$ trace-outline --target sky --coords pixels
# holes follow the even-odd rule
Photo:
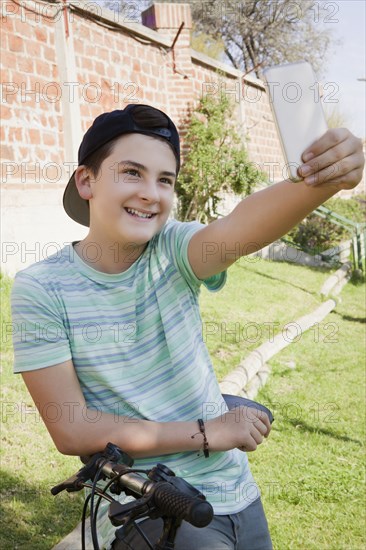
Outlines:
[[[366,79],[366,61],[365,54],[366,48],[365,37],[366,15],[366,0],[338,0],[334,2],[318,2],[319,4],[328,5],[328,11],[326,17],[334,29],[335,36],[342,40],[342,45],[335,48],[334,53],[329,54],[329,59],[324,71],[325,75],[323,82],[334,82],[339,88],[333,98],[339,100],[339,110],[344,117],[347,126],[356,136],[366,138],[366,81],[358,81],[359,78]],[[329,90],[336,89],[329,86]]]

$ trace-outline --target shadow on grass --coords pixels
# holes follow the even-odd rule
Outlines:
[[[310,433],[314,433],[323,435],[339,440],[347,442],[351,442],[361,446],[363,445],[362,441],[348,437],[348,436],[340,434],[328,429],[318,428],[320,427],[314,427],[301,420],[291,419],[288,418],[284,421],[292,425],[297,428],[296,429]]]
[[[346,435],[343,435],[331,430],[313,426],[305,422],[299,418],[290,418],[286,416],[281,417],[281,421],[285,424],[289,424],[293,426],[298,430],[305,432],[324,435],[332,438],[346,442],[351,442],[361,446],[363,446],[363,442],[361,440],[352,438]],[[277,415],[276,412],[276,406],[278,406],[278,402],[276,402],[267,395],[267,393],[263,392],[260,402],[269,408],[273,414],[275,419]],[[274,423],[274,428],[278,430],[278,431],[282,431],[282,428],[275,424]]]
[[[332,312],[334,313],[342,318],[343,320],[353,322],[362,323],[366,323],[366,317],[354,317],[347,315],[343,315],[339,313],[336,311]]]
[[[61,480],[57,479],[50,483],[49,489],[44,486],[30,483],[19,477],[15,477],[5,470],[1,468],[0,525],[0,547],[5,549],[28,548],[35,550],[50,550],[60,539],[68,534],[76,525],[81,518],[82,506],[82,493],[76,495],[64,494],[53,497],[50,492],[50,488]]]
[[[310,291],[303,287],[283,279],[279,277],[275,277],[254,269],[249,269],[248,266],[245,266],[238,264],[238,268],[239,267],[248,271],[254,273],[259,276],[275,281],[277,281],[285,285],[287,285],[302,291],[312,296],[316,296],[320,293],[317,291]],[[318,272],[323,271],[324,273],[324,268],[316,268],[308,266],[303,266]],[[290,263],[289,263],[289,265],[295,265]],[[280,263],[286,263],[285,261]]]

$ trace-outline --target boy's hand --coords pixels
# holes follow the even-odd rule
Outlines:
[[[362,149],[362,140],[356,137],[347,129],[342,128],[338,129],[330,129],[318,140],[311,145],[302,155],[302,159],[305,164],[300,167],[298,171],[300,176],[303,177],[306,184],[318,186],[318,185],[335,186],[338,190],[345,189],[353,189],[361,180],[365,160]]]
[[[257,447],[263,441],[264,437],[268,437],[271,429],[271,425],[267,414],[263,411],[244,406],[240,406],[235,408],[216,418],[206,422],[206,433],[209,445],[209,449],[213,451],[224,451],[238,448],[243,451],[254,451]]]

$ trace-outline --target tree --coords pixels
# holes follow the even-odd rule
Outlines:
[[[197,29],[205,32],[216,38],[221,37],[225,44],[225,54],[234,66],[246,73],[254,71],[259,78],[264,68],[270,65],[301,60],[309,61],[317,72],[321,72],[324,62],[324,56],[331,43],[332,31],[328,28],[322,27],[321,23],[328,22],[336,22],[336,16],[327,8],[336,7],[333,3],[323,4],[309,0],[298,2],[291,0],[247,0],[240,2],[233,0],[222,1],[208,0],[204,2],[193,0],[191,2],[193,16],[197,24]]]
[[[206,45],[215,42],[221,43],[227,60],[236,68],[246,73],[253,72],[260,78],[265,67],[276,64],[301,60],[309,61],[320,77],[323,73],[324,62],[331,45],[336,45],[340,42],[333,40],[333,29],[337,20],[338,4],[334,2],[321,2],[310,0],[295,1],[288,0],[185,0],[191,4],[194,29],[192,35],[196,41],[200,32],[203,36],[199,43],[204,44],[204,48],[199,50],[207,54]],[[116,9],[116,3],[122,11],[130,3],[123,0],[106,0],[105,3]],[[152,4],[151,0],[143,0],[137,4],[141,12]],[[181,3],[181,0],[159,0],[159,2]]]
[[[205,54],[212,58],[224,61],[225,51],[225,45],[222,38],[214,38],[205,32],[197,29],[197,24],[193,22],[193,27],[191,37],[191,46],[194,50]]]
[[[230,191],[238,195],[246,195],[250,194],[254,185],[267,177],[249,161],[247,153],[240,137],[236,132],[233,121],[233,106],[226,95],[222,94],[220,98],[209,95],[202,96],[195,110],[189,114],[189,122],[184,142],[188,144],[188,150],[177,182],[176,189],[178,200],[178,218],[183,221],[196,220],[206,223],[218,218],[218,206],[222,198],[222,191]]]

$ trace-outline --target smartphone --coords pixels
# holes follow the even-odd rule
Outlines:
[[[297,62],[270,67],[264,70],[265,83],[272,111],[286,162],[287,177],[293,181],[299,181],[303,179],[298,175],[297,170],[303,163],[301,155],[311,144],[322,136],[328,129],[321,101],[319,84],[311,66],[308,62]]]

